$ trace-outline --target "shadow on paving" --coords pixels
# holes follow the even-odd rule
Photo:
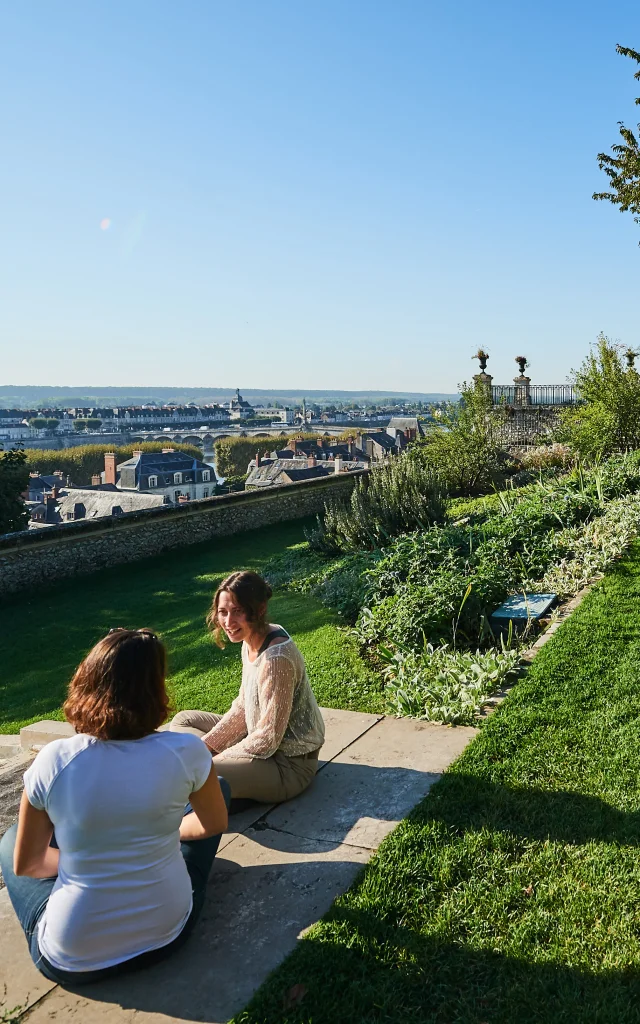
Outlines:
[[[224,848],[216,859],[208,887],[208,896],[201,919],[184,948],[165,962],[143,971],[89,986],[67,987],[67,1001],[79,998],[189,1021],[225,1022],[242,1010],[264,979],[294,949],[301,932],[320,919],[330,908],[333,901],[351,885],[373,851],[357,844],[359,826],[364,825],[366,835],[373,838],[372,821],[378,817],[376,846],[401,817],[422,797],[438,776],[411,770],[331,762],[322,769],[316,786],[321,793],[320,778],[333,769],[334,775],[322,788],[323,809],[312,803],[315,786],[297,800],[266,812],[259,822]],[[300,821],[305,830],[300,834],[269,825],[271,817],[295,805],[304,812],[306,801],[311,812]],[[61,997],[58,993],[55,1004],[45,1000],[42,1010],[53,1011]]]

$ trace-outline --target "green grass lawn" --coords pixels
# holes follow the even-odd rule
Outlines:
[[[259,571],[269,558],[304,539],[302,520],[211,541],[56,584],[35,596],[31,594],[11,599],[0,606],[0,733],[13,733],[30,721],[60,717],[68,681],[86,652],[113,626],[149,627],[161,634],[169,649],[170,683],[176,709],[195,708],[225,712],[240,687],[240,648],[229,644],[223,652],[214,645],[205,628],[205,617],[216,585],[226,573],[243,567]],[[271,604],[271,618],[289,629],[305,657],[312,686],[321,705],[358,710],[379,710],[381,702],[380,682],[366,668],[346,632],[338,627],[336,615],[313,598],[276,591]]]
[[[429,1022],[436,1024],[522,1024],[529,1021],[550,1024],[623,1024],[640,1021],[640,548],[636,548],[591,594],[539,654],[529,672],[490,719],[479,736],[410,817],[389,837],[359,880],[266,983],[237,1024],[355,1024]],[[292,987],[304,996],[290,1009]]]

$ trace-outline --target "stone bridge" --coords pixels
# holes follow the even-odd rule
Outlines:
[[[169,441],[194,444],[204,447],[212,447],[218,439],[230,437],[262,438],[273,437],[287,437],[301,432],[302,428],[298,426],[288,426],[284,425],[271,428],[236,428],[227,426],[219,428],[211,427],[172,429],[167,430],[133,431],[129,438],[134,441]],[[326,426],[320,427],[306,427],[305,432],[315,432],[332,436],[338,436],[344,432],[346,426]]]

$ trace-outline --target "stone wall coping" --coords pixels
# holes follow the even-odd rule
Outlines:
[[[313,490],[332,489],[339,479],[349,480],[367,474],[369,469],[361,469],[292,483],[288,483],[247,491],[241,491],[199,499],[194,499],[179,505],[164,505],[135,511],[118,516],[76,521],[42,528],[0,535],[0,554],[26,548],[49,545],[73,539],[84,539],[88,534],[105,533],[139,524],[146,524],[154,518],[175,519],[197,515],[227,506],[232,507],[245,504],[257,504],[271,500],[276,495],[287,491],[304,489]],[[113,492],[115,498],[118,492]]]

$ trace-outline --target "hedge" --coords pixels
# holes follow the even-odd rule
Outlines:
[[[65,449],[25,449],[27,469],[31,472],[36,472],[43,475],[52,475],[59,470],[76,485],[90,484],[92,476],[104,471],[104,452],[115,451],[118,463],[131,458],[135,449],[147,452],[160,452],[169,445],[161,442],[138,442],[130,445],[117,447],[107,444],[84,445]],[[202,460],[202,452],[197,446],[185,444],[171,443],[170,447]]]
[[[292,437],[307,439],[317,439],[319,435],[312,433],[300,433],[282,437],[274,436],[266,438],[253,437],[251,438],[233,437],[222,438],[216,441],[214,447],[217,474],[221,477],[238,476],[246,476],[248,464],[258,453],[263,456],[275,450],[280,450],[286,447]]]

